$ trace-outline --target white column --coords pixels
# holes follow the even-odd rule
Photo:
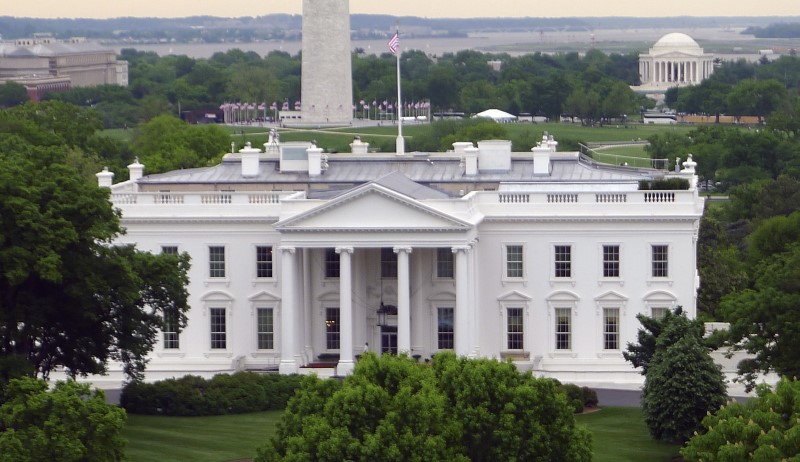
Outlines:
[[[452,250],[455,256],[456,296],[455,319],[455,351],[458,356],[463,356],[468,355],[471,351],[470,319],[469,300],[469,289],[467,255],[470,246],[454,246]]]
[[[339,376],[349,375],[354,369],[353,311],[352,302],[352,264],[351,259],[353,251],[353,247],[337,247],[336,251],[340,256],[340,319],[341,323],[340,330],[340,356],[336,371]]]
[[[279,247],[281,254],[281,296],[282,300],[281,307],[281,360],[278,371],[282,374],[289,374],[298,373],[299,365],[297,360],[296,341],[298,333],[296,329],[296,320],[298,307],[296,301],[296,293],[295,280],[297,276],[295,269],[295,247]]]
[[[409,256],[412,250],[410,247],[396,247],[392,250],[397,254],[397,275],[398,293],[397,297],[398,303],[398,315],[397,319],[398,327],[398,353],[411,353],[411,337],[410,328],[411,324],[410,307],[410,271]]]

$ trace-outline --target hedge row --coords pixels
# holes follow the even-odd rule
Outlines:
[[[195,416],[233,414],[284,409],[289,399],[299,387],[301,379],[299,375],[258,374],[250,372],[241,372],[233,374],[219,374],[208,380],[198,376],[189,375],[175,379],[169,379],[153,383],[130,383],[123,389],[120,401],[123,408],[129,413],[138,414],[180,416]]]

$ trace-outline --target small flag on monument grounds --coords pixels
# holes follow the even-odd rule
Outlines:
[[[388,44],[390,50],[392,54],[397,55],[397,52],[399,44],[399,37],[398,32],[396,32],[389,41]]]

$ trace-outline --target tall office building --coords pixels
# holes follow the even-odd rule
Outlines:
[[[332,124],[349,124],[353,118],[352,106],[353,102],[350,33],[349,0],[303,0],[302,60],[302,106],[301,110],[303,123]]]

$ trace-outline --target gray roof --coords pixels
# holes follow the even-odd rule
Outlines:
[[[33,45],[18,45],[11,43],[0,43],[0,57],[34,57],[38,56],[45,57],[50,57],[86,53],[111,52],[117,54],[112,48],[93,42],[66,43],[64,42],[53,42],[51,43],[41,43]]]
[[[279,161],[273,158],[260,160],[260,171],[257,176],[245,178],[241,174],[241,163],[238,157],[227,158],[218,166],[181,170],[146,176],[138,181],[143,184],[283,184],[300,183],[325,185],[326,189],[335,188],[337,184],[347,187],[381,179],[394,172],[400,173],[410,181],[427,185],[439,183],[501,183],[505,182],[550,183],[568,182],[573,183],[629,183],[662,175],[663,171],[610,166],[581,160],[576,156],[552,159],[552,175],[537,176],[533,172],[532,159],[519,157],[512,160],[510,171],[481,172],[473,176],[464,176],[464,167],[456,156],[426,158],[389,156],[373,157],[359,157],[330,155],[327,170],[320,176],[310,177],[307,172],[279,172]],[[395,183],[400,189],[408,188]],[[393,181],[391,176],[386,181]]]

